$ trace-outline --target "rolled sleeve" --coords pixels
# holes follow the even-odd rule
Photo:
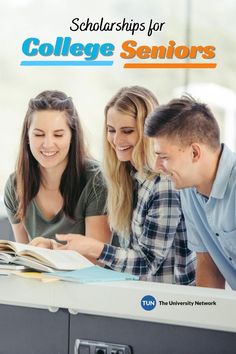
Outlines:
[[[181,213],[179,195],[170,186],[169,181],[157,183],[155,191],[149,195],[148,199],[144,204],[144,199],[140,198],[138,202],[137,207],[132,224],[132,230],[131,239],[132,248],[125,249],[108,245],[105,247],[99,259],[113,269],[125,272],[129,272],[138,275],[144,275],[150,273],[154,276],[168,256],[171,248],[173,247],[173,243],[178,225],[180,221]],[[141,225],[139,217],[141,213],[146,213],[144,223]]]

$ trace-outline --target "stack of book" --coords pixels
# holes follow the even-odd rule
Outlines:
[[[45,277],[69,281],[75,281],[83,283],[94,282],[123,281],[121,280],[138,280],[138,277],[130,274],[117,272],[95,265],[76,251],[68,250],[52,250],[6,240],[0,240],[0,274],[9,273],[13,270],[16,271],[32,271],[43,272]]]

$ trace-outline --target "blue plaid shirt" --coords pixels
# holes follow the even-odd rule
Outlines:
[[[156,176],[152,178],[141,178],[137,171],[133,176],[135,184],[137,185],[136,196],[137,203],[133,212],[130,238],[127,247],[117,247],[106,243],[98,260],[116,271],[131,273],[140,276],[140,280],[179,284],[194,284],[195,274],[195,253],[191,252],[187,247],[187,237],[184,219],[181,208],[179,193],[173,188],[170,180],[163,176]]]

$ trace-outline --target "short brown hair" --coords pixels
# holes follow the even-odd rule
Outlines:
[[[185,146],[194,142],[200,142],[206,144],[214,150],[220,147],[220,133],[218,124],[213,114],[206,104],[200,103],[198,102],[190,96],[184,96],[179,99],[173,99],[168,104],[157,107],[148,117],[145,122],[145,134],[150,137],[167,136],[168,138],[177,139]]]

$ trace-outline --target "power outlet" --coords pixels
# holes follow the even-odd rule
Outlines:
[[[131,347],[127,345],[123,344],[111,343],[95,341],[82,339],[76,339],[74,349],[74,354],[132,354]]]

